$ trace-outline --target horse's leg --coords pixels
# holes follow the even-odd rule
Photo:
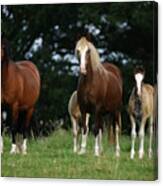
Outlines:
[[[1,155],[3,152],[3,138],[1,133],[1,138],[0,149]]]
[[[29,123],[31,119],[34,109],[33,107],[31,108],[26,111],[25,120],[23,126],[23,141],[21,149],[22,150],[22,154],[26,155],[27,153],[27,132],[29,125]]]
[[[115,133],[116,147],[116,157],[119,157],[120,155],[120,151],[119,138],[120,126],[119,119],[120,115],[119,117],[120,113],[121,112],[116,112],[115,115]]]
[[[79,154],[82,154],[86,153],[86,149],[87,139],[87,125],[88,121],[86,120],[90,119],[86,116],[87,114],[86,113],[82,113],[82,137],[81,148]]]
[[[144,117],[143,116],[141,123],[139,133],[139,138],[140,142],[139,147],[139,159],[142,159],[144,155],[144,137],[145,133],[144,135],[145,132],[144,131],[146,120],[148,118]]]
[[[131,115],[130,114],[131,128],[132,128],[131,131],[131,147],[130,158],[133,159],[135,154],[135,146],[136,132],[136,125],[134,117]]]
[[[17,131],[18,125],[18,115],[19,117],[18,103],[14,103],[16,104],[13,104],[12,109],[12,123],[11,127],[12,139],[12,146],[10,152],[10,154],[15,154],[17,153],[16,138]]]
[[[149,126],[149,147],[148,154],[149,158],[152,158],[152,146],[153,132],[153,116],[150,117]]]
[[[95,116],[95,128],[94,132],[95,138],[95,148],[94,146],[95,150],[95,156],[99,156],[102,150],[102,146],[101,148],[102,142],[102,129],[103,129],[102,125],[102,121],[101,117],[99,113],[96,113]]]
[[[114,126],[112,125],[114,125],[113,121],[113,117],[111,114],[110,117],[107,117],[108,133],[108,139],[110,144],[114,144],[115,142],[114,128]]]
[[[78,140],[78,125],[77,127],[78,123],[77,118],[75,118],[72,116],[71,115],[71,119],[73,130],[73,152],[76,153],[77,151],[77,147],[78,143],[77,138]]]

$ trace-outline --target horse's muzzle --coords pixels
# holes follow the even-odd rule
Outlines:
[[[84,75],[88,74],[87,73],[87,72],[85,68],[81,68],[80,66],[80,73]]]

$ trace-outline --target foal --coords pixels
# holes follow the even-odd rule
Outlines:
[[[138,124],[139,128],[139,138],[140,142],[139,147],[139,158],[142,159],[144,154],[144,132],[147,119],[149,118],[149,131],[150,135],[149,140],[149,147],[148,154],[150,159],[152,156],[152,146],[153,126],[153,104],[154,90],[152,86],[148,84],[143,83],[143,81],[145,73],[144,69],[141,67],[136,67],[134,71],[134,76],[136,85],[135,86],[132,91],[129,101],[128,110],[131,122],[132,131],[131,132],[131,149],[130,158],[133,159],[135,154],[135,148],[136,128],[136,124]]]
[[[68,104],[68,110],[70,117],[72,125],[73,131],[73,144],[74,142],[73,149],[74,153],[78,152],[78,148],[79,146],[78,142],[79,134],[79,130],[80,128],[79,123],[81,119],[81,114],[77,98],[77,91],[74,91],[71,96]],[[86,121],[87,133],[85,138],[81,145],[81,149],[79,153],[80,154],[84,153],[84,152],[82,146],[85,145],[86,141],[87,141],[87,137],[89,129],[88,123],[89,121],[89,114],[86,114]]]

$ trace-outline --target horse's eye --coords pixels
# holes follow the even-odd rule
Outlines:
[[[76,52],[76,54],[79,61],[80,58],[80,53],[78,49]]]
[[[90,49],[88,49],[87,52],[87,54],[90,54]]]

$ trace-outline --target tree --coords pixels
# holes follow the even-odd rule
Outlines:
[[[41,95],[36,110],[38,123],[42,120],[47,123],[45,128],[48,128],[50,120],[54,121],[64,117],[68,118],[67,106],[70,95],[77,86],[77,81],[76,70],[78,65],[74,55],[74,49],[78,36],[88,33],[91,34],[92,41],[100,51],[101,61],[109,61],[119,66],[122,72],[124,81],[124,106],[123,110],[124,120],[126,120],[127,116],[125,111],[129,95],[133,86],[133,79],[132,75],[133,69],[136,64],[143,64],[146,70],[146,81],[152,84],[156,84],[157,68],[157,3],[152,2],[114,3],[92,3],[41,5],[5,5],[1,7],[2,17],[2,31],[11,43],[12,55],[13,60],[17,61],[23,59],[27,59],[31,60],[38,66],[41,76]],[[124,129],[128,126],[124,125]]]

